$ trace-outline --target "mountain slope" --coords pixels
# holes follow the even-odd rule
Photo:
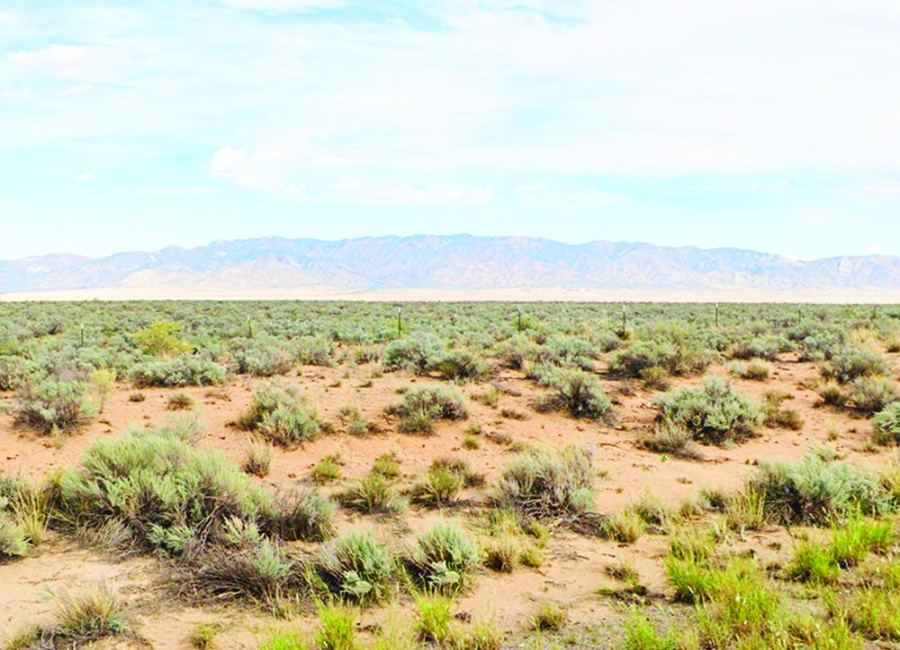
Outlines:
[[[376,237],[335,241],[271,238],[215,242],[207,246],[190,249],[171,247],[152,253],[134,252],[93,259],[71,255],[55,255],[0,262],[0,294],[103,289],[170,291],[201,298],[207,295],[293,293],[315,290],[318,295],[364,296],[373,292],[435,291],[480,292],[524,291],[552,297],[554,291],[581,292],[639,291],[689,293],[769,294],[786,297],[829,294],[900,295],[900,258],[885,256],[842,257],[806,262],[768,254],[728,248],[665,247],[642,243],[593,242],[582,245],[568,245],[543,238],[451,236]]]

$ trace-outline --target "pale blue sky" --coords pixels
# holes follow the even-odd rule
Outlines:
[[[334,239],[379,234],[458,233],[543,236],[574,243],[600,239],[750,248],[806,258],[873,252],[900,254],[900,9],[897,0],[761,0],[734,3],[717,0],[434,0],[430,2],[359,0],[169,0],[143,1],[4,0],[0,13],[0,260],[42,253],[73,252],[92,255],[269,235]]]

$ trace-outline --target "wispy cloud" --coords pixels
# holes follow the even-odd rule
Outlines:
[[[205,195],[214,194],[218,192],[215,188],[196,186],[195,187],[177,188],[167,188],[141,189],[136,192],[139,196],[150,197],[163,197],[193,195]]]
[[[427,3],[348,0],[201,0],[189,3],[58,3],[52,21],[41,3],[11,0],[0,14],[0,160],[15,165],[26,151],[36,156],[9,183],[39,195],[46,186],[31,169],[53,168],[70,184],[88,168],[95,177],[79,192],[104,194],[144,178],[143,197],[206,194],[209,201],[241,195],[242,210],[316,202],[329,205],[459,205],[500,207],[477,218],[523,209],[533,213],[535,230],[552,215],[580,215],[598,204],[628,214],[639,239],[658,215],[676,208],[687,220],[710,206],[743,214],[751,208],[780,221],[809,226],[798,213],[838,215],[837,233],[859,209],[854,200],[879,206],[879,215],[895,214],[900,194],[900,120],[895,116],[900,90],[890,81],[900,76],[900,3],[876,0],[848,7],[844,0],[764,0],[735,4],[713,0],[596,2],[585,0],[437,0]],[[107,207],[111,215],[127,211],[126,191]],[[16,205],[37,205],[22,189]],[[61,210],[44,206],[46,216]]]

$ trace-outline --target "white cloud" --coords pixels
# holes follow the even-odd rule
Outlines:
[[[82,46],[53,44],[46,48],[35,50],[21,50],[13,52],[9,52],[6,56],[7,61],[15,66],[30,68],[43,68],[58,76],[69,76],[75,74],[80,66],[85,63],[88,57],[88,48]]]
[[[328,184],[319,194],[310,195],[310,199],[329,202],[340,202],[370,204],[441,204],[484,203],[494,199],[493,188],[486,186],[469,186],[424,188],[401,185],[390,185],[372,186],[364,185],[356,181],[344,181]]]
[[[244,187],[320,200],[339,195],[357,200],[425,203],[515,196],[526,200],[615,203],[629,199],[593,189],[596,174],[657,179],[701,174],[781,177],[813,170],[836,177],[900,175],[895,115],[900,89],[889,81],[900,77],[900,5],[893,0],[872,0],[849,9],[845,0],[727,3],[714,0],[595,2],[583,0],[438,0],[428,3],[363,3],[332,0],[224,0],[198,11],[185,2],[149,11],[137,5],[114,9],[79,2],[51,24],[35,9],[17,31],[54,45],[17,49],[0,59],[1,97],[24,116],[39,115],[61,125],[25,124],[0,145],[15,148],[42,139],[66,144],[98,130],[77,126],[94,124],[146,136],[162,134],[199,147],[215,147],[210,166],[218,177]],[[340,7],[347,20],[308,19],[304,11]],[[359,187],[340,189],[335,168],[352,165]],[[232,9],[298,12],[283,20]],[[888,196],[896,194],[890,182],[864,191]]]
[[[221,0],[223,4],[234,7],[246,9],[261,10],[304,11],[333,8],[342,6],[346,4],[343,0]]]
[[[75,176],[75,180],[79,182],[87,182],[93,180],[94,177],[92,173],[83,173]]]
[[[268,146],[250,154],[246,150],[229,147],[222,147],[215,152],[212,158],[212,166],[216,174],[235,183],[258,190],[281,191],[288,184],[287,180],[298,156],[298,151],[293,147],[281,144]]]
[[[311,162],[316,165],[328,166],[347,165],[356,165],[360,163],[360,159],[357,157],[344,155],[328,154],[324,154],[312,157]]]
[[[194,187],[176,188],[165,188],[143,189],[136,192],[139,196],[151,197],[166,196],[204,195],[214,194],[219,191],[214,188],[199,186]]]

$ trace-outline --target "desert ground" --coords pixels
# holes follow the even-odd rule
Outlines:
[[[552,389],[527,377],[527,371],[494,364],[477,380],[449,382],[439,371],[388,370],[380,363],[359,363],[338,343],[333,366],[296,365],[276,378],[230,374],[221,386],[139,387],[120,379],[97,415],[66,436],[42,434],[16,420],[17,391],[1,393],[0,438],[2,473],[38,486],[63,468],[76,468],[93,444],[178,420],[192,420],[197,450],[219,449],[231,462],[242,465],[254,434],[237,425],[261,386],[295,387],[326,427],[322,434],[300,444],[271,447],[271,468],[251,481],[272,493],[294,486],[335,498],[367,475],[377,458],[393,452],[400,464],[400,474],[391,486],[409,497],[437,458],[463,459],[476,479],[437,507],[415,501],[397,514],[366,514],[340,506],[333,518],[337,537],[353,529],[371,530],[376,540],[399,553],[438,521],[453,521],[485,550],[494,542],[488,522],[506,468],[513,459],[534,449],[561,451],[574,444],[590,451],[597,478],[589,511],[613,520],[625,512],[644,512],[636,536],[588,534],[561,521],[547,520],[540,536],[517,532],[522,548],[533,548],[539,560],[496,571],[484,562],[468,587],[453,597],[453,625],[458,639],[480,624],[491,627],[497,647],[629,647],[624,623],[637,611],[649,619],[674,620],[691,616],[695,606],[682,603],[666,572],[672,536],[684,528],[722,527],[730,556],[751,555],[772,573],[789,564],[798,543],[826,535],[821,526],[735,525],[708,503],[708,494],[739,495],[762,461],[800,461],[812,452],[878,473],[896,461],[894,447],[872,445],[873,420],[851,408],[825,406],[820,395],[821,361],[802,361],[798,351],[783,352],[762,363],[769,373],[764,380],[736,377],[733,361],[720,356],[701,372],[666,378],[668,392],[699,386],[713,376],[758,404],[773,390],[782,393],[782,404],[799,415],[799,426],[758,425],[755,437],[724,445],[690,443],[690,453],[649,451],[641,442],[658,425],[660,386],[609,372],[609,352],[598,355],[590,373],[614,405],[613,419],[579,418],[565,412],[535,408],[535,403]],[[129,635],[97,640],[94,647],[214,648],[257,648],[286,630],[312,638],[321,622],[309,601],[282,609],[250,598],[226,598],[179,589],[172,558],[129,548],[103,548],[52,524],[26,556],[0,564],[0,646],[13,645],[15,636],[31,626],[52,626],[59,594],[78,594],[101,584],[114,588],[126,604]],[[393,635],[416,639],[415,597],[398,586],[388,596],[356,609],[356,643],[362,648]],[[466,414],[461,420],[438,420],[429,434],[404,432],[400,416],[389,411],[413,388],[446,385],[462,393]],[[900,376],[900,356],[874,337],[865,342],[887,361],[890,382]],[[366,434],[351,433],[345,424],[349,406],[370,426]],[[541,611],[553,605],[565,613],[560,624],[537,625]],[[315,469],[327,457],[335,458],[339,476],[314,479]],[[314,554],[320,544],[298,541],[284,544],[289,552]],[[892,647],[898,640],[887,634],[878,639],[863,633],[866,647]],[[174,395],[179,395],[184,408],[172,410]],[[426,646],[452,643],[433,639],[420,642]]]

